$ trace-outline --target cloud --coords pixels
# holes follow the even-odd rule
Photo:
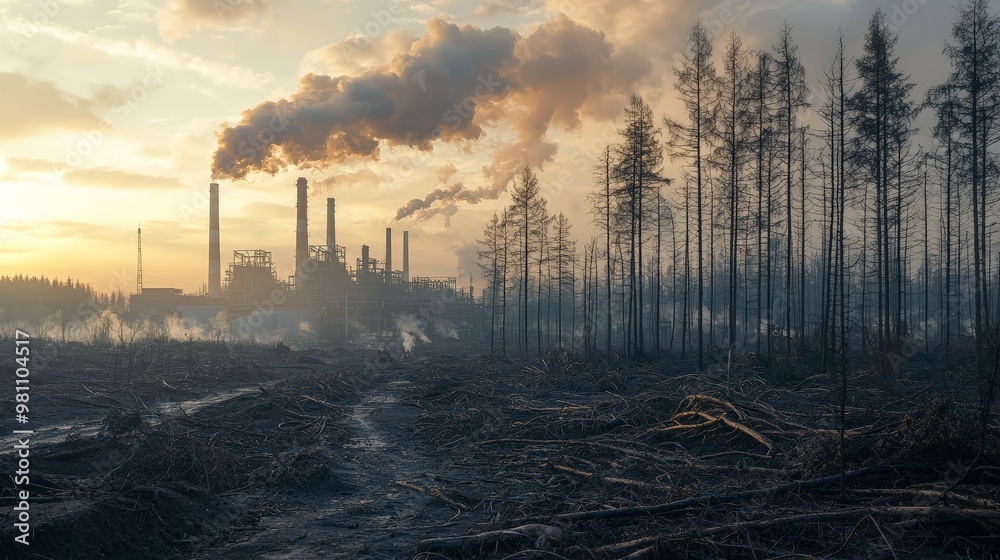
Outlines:
[[[61,243],[78,239],[99,240],[113,242],[119,242],[125,237],[130,236],[134,238],[135,230],[130,228],[120,228],[104,224],[66,220],[53,220],[42,222],[14,221],[6,222],[3,227],[8,230],[35,238],[59,239]]]
[[[73,169],[63,174],[63,181],[69,184],[80,186],[132,190],[145,189],[162,190],[187,188],[177,179],[172,177],[148,175],[115,169],[105,168],[87,168],[85,169]]]
[[[545,9],[550,12],[567,14],[582,24],[604,32],[617,45],[642,45],[648,49],[659,50],[669,45],[678,44],[683,45],[687,38],[687,31],[697,18],[708,20],[714,19],[716,12],[728,8],[734,11],[745,8],[752,0],[708,0],[693,2],[682,0],[545,0]]]
[[[65,92],[53,83],[42,80],[33,80],[28,77],[17,73],[5,72],[0,74],[0,91],[3,91],[3,101],[0,105],[0,140],[18,139],[42,134],[55,130],[83,130],[97,127],[100,120],[91,110],[91,101]]]
[[[29,32],[35,32],[49,36],[67,45],[88,49],[108,55],[118,61],[122,59],[140,60],[148,64],[147,72],[151,77],[160,79],[171,76],[173,72],[191,72],[220,85],[250,89],[257,89],[273,81],[273,76],[269,73],[256,72],[252,68],[214,62],[203,57],[169,48],[143,38],[135,39],[111,39],[52,23],[39,25],[31,31],[21,24],[7,22],[7,32],[23,35]]]
[[[457,268],[464,272],[464,276],[458,279],[459,288],[467,284],[464,283],[469,280],[469,275],[478,276],[479,268],[478,252],[480,248],[478,244],[474,241],[456,247],[454,251],[457,259]]]
[[[155,4],[147,0],[119,0],[117,8],[106,11],[106,15],[122,23],[132,25],[153,25],[157,11]]]
[[[5,160],[8,176],[14,176],[32,174],[45,174],[52,173],[58,166],[57,162],[47,160],[32,158],[12,157]]]
[[[269,0],[168,0],[166,4],[157,14],[156,18],[159,32],[162,37],[169,41],[193,35],[203,29],[229,30],[240,29],[243,25],[271,15],[272,7]]]
[[[331,193],[334,187],[361,186],[369,187],[371,191],[378,187],[381,181],[381,177],[374,171],[368,168],[363,168],[356,171],[335,174],[321,180],[310,182],[310,193],[313,197]]]
[[[496,0],[478,6],[475,11],[476,15],[491,16],[496,16],[505,13],[521,13],[536,10],[542,7],[543,3],[539,0]]]
[[[283,219],[295,215],[295,209],[293,205],[289,204],[281,204],[266,202],[253,202],[245,205],[240,209],[239,213],[245,216],[254,218],[271,217],[276,217]]]
[[[436,18],[427,23],[427,32],[384,65],[371,67],[354,76],[304,75],[295,94],[245,110],[239,123],[223,125],[213,159],[213,177],[241,179],[254,172],[276,173],[288,167],[324,169],[355,157],[378,159],[381,146],[404,146],[430,152],[437,143],[452,143],[464,149],[501,121],[510,124],[517,136],[494,150],[492,162],[483,168],[485,184],[469,189],[458,183],[411,201],[397,212],[397,220],[418,213],[418,220],[439,214],[454,215],[456,202],[474,203],[499,196],[523,165],[538,167],[552,160],[558,146],[545,138],[550,126],[575,131],[585,118],[605,119],[613,116],[608,107],[620,105],[620,100],[651,68],[650,62],[637,50],[616,51],[602,33],[578,24],[564,16],[558,16],[523,36],[507,28],[482,29],[469,25],[459,26]]]
[[[354,33],[345,39],[311,51],[304,56],[299,68],[303,74],[314,73],[336,76],[358,74],[369,68],[383,66],[389,63],[399,52],[407,52],[418,37],[408,30],[394,29],[383,35],[370,38],[363,34]]]
[[[259,248],[270,249],[270,245],[276,245],[276,255],[287,249],[290,238],[284,235],[288,228],[288,224],[294,224],[296,212],[293,199],[290,204],[280,204],[260,201],[246,204],[240,208],[233,214],[223,216],[221,225],[224,232],[230,232],[237,237],[242,232],[255,232],[244,244],[253,246],[234,247],[234,249]],[[223,232],[224,238],[229,239],[228,234]]]
[[[454,163],[449,161],[436,172],[436,177],[440,183],[447,183],[450,178],[458,171]]]

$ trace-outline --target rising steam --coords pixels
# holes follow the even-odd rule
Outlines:
[[[413,315],[405,314],[397,318],[395,324],[400,333],[405,352],[411,352],[418,340],[425,343],[431,343],[431,339],[422,331],[422,321],[416,319]]]
[[[452,322],[446,319],[438,319],[434,325],[434,329],[435,333],[447,338],[458,339],[460,338],[457,330]]]

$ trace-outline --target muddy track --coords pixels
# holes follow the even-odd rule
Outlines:
[[[245,519],[257,520],[247,526],[233,527],[227,544],[204,551],[194,558],[204,559],[281,558],[312,559],[408,559],[414,557],[416,544],[422,539],[465,531],[474,527],[479,514],[463,512],[438,498],[396,483],[402,482],[425,489],[444,489],[449,500],[471,507],[475,506],[475,496],[483,493],[483,485],[470,470],[453,462],[451,453],[442,451],[414,436],[412,428],[422,411],[404,401],[421,381],[421,367],[416,365],[396,365],[367,374],[355,384],[360,396],[344,406],[345,413],[339,421],[350,436],[338,445],[331,445],[330,453],[337,461],[329,466],[337,487],[331,490],[286,492],[280,488],[231,498],[233,504],[245,512]]]

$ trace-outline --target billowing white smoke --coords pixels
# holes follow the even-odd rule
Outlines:
[[[411,352],[418,340],[425,343],[431,343],[431,339],[422,330],[423,322],[417,319],[412,315],[407,314],[397,317],[395,324],[400,333],[405,352]]]
[[[164,324],[168,337],[177,340],[185,340],[189,339],[198,340],[207,340],[209,336],[205,328],[196,321],[188,318],[182,318],[176,315],[168,315],[164,320]]]
[[[460,338],[457,330],[451,321],[444,319],[437,319],[434,324],[434,332],[447,338],[458,339]]]

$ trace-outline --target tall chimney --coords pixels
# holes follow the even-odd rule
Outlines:
[[[220,238],[219,211],[219,183],[210,183],[210,196],[209,271],[208,295],[212,297],[219,297],[221,293],[221,261]]]
[[[356,278],[359,285],[365,284],[369,270],[369,245],[362,245],[361,254],[361,270],[357,271]]]
[[[304,266],[308,260],[309,256],[308,240],[307,207],[308,193],[307,180],[303,177],[299,177],[296,182],[297,188],[297,222],[296,235],[295,268],[296,289],[300,291],[303,287],[304,275]]]
[[[335,198],[327,198],[327,235],[326,239],[327,249],[327,258],[331,261],[336,261],[336,248],[335,213]]]
[[[404,283],[409,283],[410,279],[409,274],[409,266],[408,231],[404,230],[403,235],[402,247],[403,253],[403,279]]]
[[[385,271],[385,282],[387,286],[391,285],[392,269],[392,232],[391,228],[386,228],[386,248]]]

